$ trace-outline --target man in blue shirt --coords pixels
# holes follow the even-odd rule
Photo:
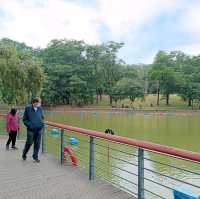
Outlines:
[[[40,98],[36,98],[32,100],[32,104],[26,107],[24,113],[23,118],[23,122],[24,124],[27,128],[27,138],[25,146],[23,151],[22,158],[24,160],[26,160],[27,156],[26,156],[29,150],[33,143],[34,143],[33,160],[38,163],[41,161],[38,159],[38,155],[40,147],[41,138],[42,130],[44,126],[44,119],[43,110],[41,107],[41,102]]]

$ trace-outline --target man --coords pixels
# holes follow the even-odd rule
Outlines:
[[[43,110],[41,107],[41,100],[40,98],[36,98],[32,100],[32,105],[30,105],[26,107],[24,112],[23,119],[24,124],[27,128],[27,138],[25,146],[23,152],[22,159],[25,160],[26,160],[27,156],[26,156],[32,144],[34,143],[33,160],[38,163],[41,161],[38,159],[38,155],[40,147],[41,138],[42,130],[44,126],[44,121]]]

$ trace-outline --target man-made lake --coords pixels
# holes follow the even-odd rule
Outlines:
[[[48,116],[50,120],[75,126],[104,132],[106,128],[111,128],[118,135],[136,139],[144,140],[149,141],[156,143],[180,148],[193,151],[200,152],[200,114],[184,113],[135,113],[131,112],[127,113],[111,112],[55,112],[50,113],[49,111]]]
[[[192,151],[200,152],[200,114],[196,113],[136,113],[130,112],[126,113],[108,112],[47,112],[47,118],[48,120],[88,129],[96,130],[104,132],[106,128],[110,128],[118,135],[135,139],[144,140],[164,145],[171,146]],[[124,178],[136,183],[138,178],[120,170],[115,168],[118,167],[136,173],[137,169],[134,165],[114,159],[103,157],[100,155],[96,155],[97,159],[105,163],[109,161],[109,164],[114,165],[114,167],[109,167],[107,166],[103,176],[112,180],[132,191],[136,191],[136,187],[123,179]],[[200,175],[195,175],[149,161],[145,159],[145,167],[146,167],[160,173],[169,175],[196,185],[200,185]],[[192,164],[189,162],[172,158],[167,156],[163,156],[148,152],[146,152],[145,157],[164,163],[170,164],[199,173],[200,173],[200,164]],[[145,171],[146,177],[170,187],[174,188],[182,184],[182,183],[166,178],[151,172]],[[172,190],[167,190],[148,182],[145,182],[147,188],[166,198],[172,198]],[[133,156],[124,154],[116,151],[109,151],[109,153],[113,153],[113,156],[131,163],[137,162],[137,158]],[[126,146],[121,146],[114,144],[110,146],[130,153],[137,153],[137,150]],[[104,147],[98,147],[98,150],[102,151],[107,154],[108,143],[101,143]],[[194,190],[200,194],[200,190],[198,188]],[[118,177],[113,176],[109,174],[116,174]],[[100,164],[97,160],[96,165]]]

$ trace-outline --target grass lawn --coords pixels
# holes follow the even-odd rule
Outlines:
[[[161,94],[160,97],[160,104],[159,108],[156,104],[157,100],[157,95],[155,94],[147,94],[143,100],[139,99],[136,99],[134,103],[132,105],[130,99],[126,99],[119,101],[116,104],[113,100],[113,107],[120,108],[122,107],[122,103],[123,104],[125,108],[133,108],[141,110],[159,110],[163,111],[172,110],[176,110],[182,109],[189,110],[193,109],[190,107],[188,107],[188,102],[181,99],[181,97],[176,94],[170,95],[169,106],[166,106],[166,100]],[[92,105],[85,106],[82,108],[86,107],[97,108],[109,108],[111,107],[109,103],[109,97],[103,94],[102,99],[98,104],[95,103]],[[57,106],[54,106],[52,110],[60,110],[59,108],[64,111],[66,109],[67,111],[70,107],[71,110],[71,106],[67,105],[61,105]],[[9,111],[11,107],[4,105],[0,105],[0,113],[5,113]],[[24,106],[21,106],[17,109],[23,109]],[[198,107],[193,108],[195,109],[198,109]]]
[[[189,109],[187,105],[187,100],[186,102],[182,100],[179,96],[175,94],[171,95],[170,96],[169,106],[166,106],[166,101],[165,99],[161,94],[160,99],[160,105],[158,108],[156,104],[157,100],[157,95],[155,94],[149,94],[145,96],[144,100],[138,99],[136,99],[134,103],[131,106],[131,101],[128,99],[127,99],[120,101],[116,102],[118,103],[113,102],[113,105],[117,107],[122,107],[122,104],[124,104],[124,106],[127,106],[131,108],[133,106],[134,108],[141,109],[153,109],[162,108],[169,109],[173,108],[182,109]],[[98,104],[94,104],[93,106],[105,107],[109,107],[109,97],[107,96],[103,96],[102,99]],[[154,106],[152,107],[151,108],[151,103]]]

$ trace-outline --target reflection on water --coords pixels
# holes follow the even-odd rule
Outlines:
[[[47,115],[48,119],[54,121],[71,125],[84,128],[102,131],[104,132],[106,128],[110,128],[114,130],[115,134],[135,139],[146,140],[156,143],[180,148],[192,151],[200,152],[200,131],[199,133],[200,125],[200,115],[196,114],[194,115],[167,113],[169,114],[143,113],[119,113],[73,112],[48,112]],[[131,147],[110,143],[108,148],[108,142],[98,141],[96,141],[104,146],[96,146],[96,151],[101,153],[95,153],[96,163],[95,172],[125,187],[133,192],[137,192],[137,187],[133,184],[137,183],[137,176],[132,175],[131,173],[137,173],[137,167],[133,165],[137,163],[137,158],[130,154],[137,154],[137,150]],[[147,159],[156,160],[153,162],[145,159],[145,168],[158,172],[145,171],[145,177],[152,180],[160,183],[166,186],[174,188],[182,183],[166,177],[159,175],[159,173],[167,175],[193,184],[200,185],[200,174],[199,176],[180,170],[156,163],[156,161],[169,164],[199,173],[200,173],[200,165],[177,159],[171,157],[148,152],[144,152]],[[168,198],[172,198],[172,190],[167,190],[166,188],[162,188],[158,185],[150,183],[148,180],[145,180],[145,187],[152,191]],[[129,154],[121,153],[120,150],[125,151]],[[108,149],[109,147],[118,150],[116,150]],[[82,155],[84,155],[84,151],[81,151]],[[195,189],[200,194],[200,190]],[[108,158],[108,153],[110,154],[110,158]],[[88,158],[88,154],[84,156]]]

